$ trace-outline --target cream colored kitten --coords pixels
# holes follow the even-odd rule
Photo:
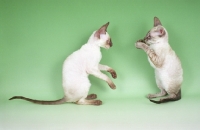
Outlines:
[[[162,91],[156,94],[149,94],[148,97],[151,101],[155,103],[161,103],[171,101],[175,101],[181,99],[181,86],[183,79],[183,72],[182,68],[181,63],[175,52],[173,51],[168,42],[168,35],[167,31],[162,25],[160,21],[156,16],[154,19],[154,26],[147,34],[144,39],[140,40],[135,44],[136,48],[141,49],[142,49],[146,52],[148,56],[148,60],[153,68],[155,69],[155,73],[156,81],[158,88]],[[167,95],[169,96],[162,98],[158,101],[151,100],[153,98],[159,97]]]
[[[106,71],[110,72],[113,78],[117,77],[116,73],[111,67],[104,65],[99,64],[100,61],[102,57],[101,53],[100,48],[101,47],[108,49],[112,46],[112,42],[110,37],[106,30],[109,24],[109,21],[108,23],[104,25],[98,30],[94,32],[93,33],[90,37],[87,43],[83,45],[80,49],[76,51],[69,56],[68,56],[63,65],[63,72],[62,70],[63,78],[63,87],[65,96],[61,99],[53,101],[45,101],[30,99],[25,97],[19,96],[15,96],[10,99],[10,100],[15,99],[21,99],[29,101],[38,104],[52,105],[57,104],[61,104],[67,102],[72,102],[77,104],[86,105],[101,105],[103,101],[97,100],[92,100],[97,98],[97,94],[92,94],[88,95],[89,90],[91,85],[89,80],[88,77],[89,74],[93,75],[107,82],[109,86],[113,89],[117,88],[116,87],[115,85],[108,76],[102,73],[101,71]]]

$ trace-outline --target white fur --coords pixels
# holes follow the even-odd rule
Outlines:
[[[84,102],[84,101],[88,94],[91,85],[89,80],[87,75],[91,74],[106,81],[110,79],[107,76],[100,72],[99,68],[99,63],[102,57],[100,50],[100,46],[107,49],[111,47],[107,45],[106,46],[106,41],[109,37],[108,33],[100,35],[100,39],[99,39],[95,37],[94,36],[95,31],[90,37],[87,43],[83,45],[80,49],[76,51],[69,56],[67,58],[64,62],[63,67],[63,73],[62,71],[63,77],[63,87],[67,102],[75,102],[79,101]],[[107,66],[105,66],[109,68],[105,70],[107,70],[111,68]],[[105,67],[104,65],[103,68]]]
[[[158,42],[159,40],[156,42],[158,43],[152,44],[150,45],[150,49],[153,49],[159,57],[159,58],[164,60],[163,63],[162,67],[159,68],[155,66],[152,62],[148,56],[148,60],[153,68],[155,69],[155,75],[157,84],[159,84],[163,87],[165,91],[172,91],[173,87],[176,86],[175,92],[173,93],[177,93],[181,86],[181,84],[183,79],[182,75],[183,73],[180,61],[175,52],[173,51],[168,42],[169,41],[163,38],[164,39],[162,42]]]
[[[108,49],[112,46],[112,42],[110,37],[106,30],[109,24],[109,22],[108,22],[99,29],[92,34],[89,39],[87,43],[84,45],[78,50],[73,53],[69,56],[67,58],[64,62],[62,76],[63,74],[63,83],[62,83],[64,91],[64,97],[60,99],[56,100],[50,101],[37,100],[28,98],[21,96],[15,96],[9,99],[9,100],[18,99],[22,99],[33,103],[47,105],[52,105],[61,104],[67,102],[73,102],[77,104],[84,105],[101,105],[103,101],[99,100],[92,100],[97,98],[97,94],[92,94],[88,95],[89,90],[91,85],[87,75],[91,74],[107,82],[109,86],[113,89],[117,88],[116,87],[114,83],[105,74],[101,73],[101,70],[104,71],[110,72],[113,78],[114,78],[118,77],[116,73],[111,67],[104,65],[99,64],[100,61],[102,57],[100,50],[100,46],[101,47]]]
[[[150,31],[143,40],[139,40],[136,44],[136,48],[142,49],[146,52],[148,56],[148,60],[155,71],[155,75],[157,86],[160,88],[161,92],[156,94],[149,94],[148,97],[149,99],[166,95],[166,93],[170,96],[167,98],[172,98],[176,97],[179,92],[180,92],[181,86],[183,79],[182,74],[183,76],[183,72],[182,68],[181,63],[175,52],[173,51],[168,42],[168,35],[167,31],[163,26],[159,25],[150,30]]]

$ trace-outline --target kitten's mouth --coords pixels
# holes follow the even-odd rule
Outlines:
[[[112,47],[113,46],[111,41],[110,43],[106,44],[105,48],[108,49]]]
[[[109,47],[108,48],[112,47],[113,43],[112,45],[112,40],[110,39],[108,40],[107,41],[107,45],[105,45]]]
[[[110,47],[109,48],[113,46],[112,42],[110,42],[106,45]]]
[[[112,47],[113,46],[112,43],[109,43],[109,46]]]
[[[105,48],[108,49],[112,46],[109,45],[106,45]]]

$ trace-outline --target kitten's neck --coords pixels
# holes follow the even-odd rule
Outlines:
[[[85,47],[93,52],[100,52],[101,54],[100,49],[100,45],[99,47],[97,43],[96,45],[97,39],[93,37],[93,33],[88,40],[88,42],[84,45]]]
[[[88,44],[93,43],[94,43],[96,39],[94,36],[95,30],[89,38],[87,43],[90,43]]]
[[[167,40],[165,41],[166,40],[162,41],[161,43],[161,41],[154,44],[151,44],[150,47],[152,49],[158,53],[163,53],[167,52],[171,50],[171,48]]]
[[[97,31],[94,31],[88,40],[89,41],[85,44],[88,44],[92,46],[94,46],[94,48],[98,48],[100,51],[100,46],[98,44],[98,40],[95,36],[94,38],[94,33]]]
[[[89,39],[87,43],[86,44],[90,46],[94,49],[96,49],[100,51],[101,46],[100,48],[100,46],[97,46],[99,45],[95,43],[98,42],[92,39]]]

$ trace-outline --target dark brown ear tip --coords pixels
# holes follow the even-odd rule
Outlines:
[[[109,25],[109,22],[108,22],[104,25],[107,26]]]
[[[162,25],[158,17],[155,16],[154,19],[154,27],[159,26],[157,25],[161,25],[162,27]]]
[[[155,16],[154,19],[154,20],[159,19],[159,18]]]

